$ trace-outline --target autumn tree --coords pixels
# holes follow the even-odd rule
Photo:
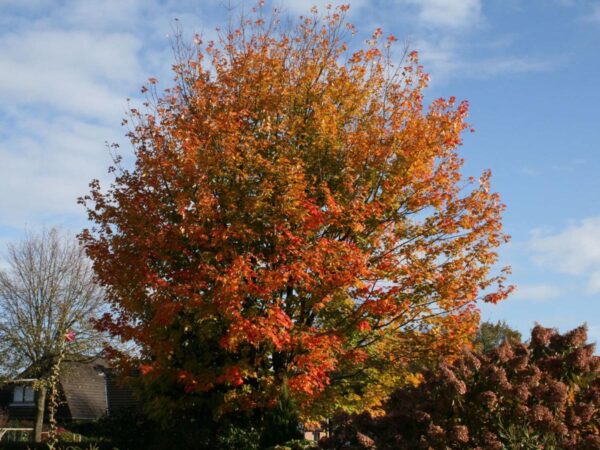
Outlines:
[[[158,95],[154,78],[143,89],[149,99],[142,110],[134,109],[125,121],[135,153],[134,167],[123,167],[118,158],[113,183],[105,191],[97,180],[82,201],[94,226],[80,235],[113,308],[98,324],[120,340],[136,342],[141,358],[129,362],[140,366],[142,385],[151,390],[156,412],[208,408],[216,414],[273,406],[285,386],[304,419],[318,419],[338,408],[359,409],[376,407],[397,383],[407,377],[411,360],[453,353],[471,341],[478,324],[477,299],[495,302],[507,295],[503,274],[490,273],[497,259],[495,249],[507,239],[501,230],[502,202],[490,189],[488,171],[477,180],[462,178],[459,148],[468,110],[467,102],[439,98],[425,106],[423,91],[429,80],[413,51],[400,60],[393,59],[394,36],[384,37],[379,28],[361,49],[350,52],[346,43],[355,33],[345,21],[346,6],[318,15],[316,11],[291,25],[282,26],[276,13],[266,18],[263,9],[205,46],[197,36],[191,52],[175,66],[176,85]]]
[[[56,229],[37,233],[28,233],[22,241],[8,245],[4,268],[0,269],[0,369],[9,379],[27,369],[27,376],[37,378],[41,381],[37,390],[35,432],[36,441],[40,442],[45,408],[47,386],[43,381],[50,376],[56,359],[63,353],[64,340],[67,332],[77,337],[72,350],[77,353],[77,358],[97,352],[100,348],[100,335],[89,320],[97,315],[103,302],[102,290],[94,283],[92,267],[80,245]]]

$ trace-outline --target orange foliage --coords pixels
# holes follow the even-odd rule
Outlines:
[[[363,49],[350,54],[343,40],[347,29],[344,7],[302,18],[294,29],[282,29],[275,14],[270,22],[250,19],[217,42],[202,48],[198,38],[195,57],[176,64],[177,86],[156,96],[154,79],[149,80],[150,105],[145,112],[131,110],[129,137],[135,149],[135,167],[117,170],[113,185],[105,192],[95,180],[83,201],[95,226],[80,235],[114,309],[99,324],[114,335],[138,344],[147,381],[172,380],[186,393],[227,392],[222,410],[271,404],[285,381],[307,418],[334,407],[368,407],[388,391],[385,382],[405,376],[411,360],[456,352],[467,342],[479,319],[474,303],[484,290],[495,303],[511,290],[503,285],[504,273],[494,276],[489,271],[497,259],[494,249],[507,239],[501,230],[502,202],[489,188],[489,171],[477,183],[460,177],[461,160],[457,151],[466,122],[468,103],[439,98],[424,108],[423,90],[429,80],[413,51],[396,68],[389,54],[395,37],[385,39],[378,29]]]

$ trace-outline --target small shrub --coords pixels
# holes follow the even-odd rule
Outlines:
[[[10,443],[0,442],[0,450],[48,450],[48,443]],[[59,444],[54,450],[117,450],[112,446],[97,444],[85,444],[75,445]]]
[[[224,450],[236,450],[240,449],[249,450],[261,450],[260,442],[261,438],[260,430],[250,425],[246,426],[232,426],[223,427],[215,439],[217,448]]]
[[[308,441],[299,439],[301,440],[296,439],[288,442],[282,445],[277,445],[269,448],[266,450],[318,450],[318,445],[313,442]]]

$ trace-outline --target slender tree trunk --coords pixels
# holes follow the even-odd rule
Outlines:
[[[37,393],[36,410],[36,414],[34,428],[34,440],[37,444],[42,441],[42,433],[44,420],[46,397],[47,390],[46,386],[41,386]]]

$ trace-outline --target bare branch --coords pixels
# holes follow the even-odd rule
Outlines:
[[[7,245],[6,270],[0,270],[0,370],[6,374],[13,375],[28,367],[42,366],[55,357],[67,330],[72,330],[77,336],[75,350],[78,354],[87,355],[98,351],[101,341],[99,333],[94,329],[90,320],[97,316],[103,302],[102,289],[94,283],[92,268],[83,251],[76,241],[68,238],[66,234],[56,229],[49,229],[38,234],[28,233],[23,241]]]

